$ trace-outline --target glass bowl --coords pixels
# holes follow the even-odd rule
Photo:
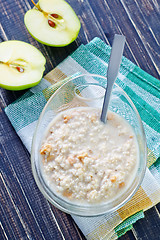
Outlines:
[[[46,130],[51,122],[59,113],[71,108],[90,107],[102,108],[106,84],[107,84],[107,78],[102,76],[88,74],[84,74],[75,77],[65,83],[51,96],[43,110],[38,121],[34,135],[32,144],[31,161],[34,178],[41,192],[54,206],[67,213],[83,216],[97,216],[105,213],[112,212],[123,206],[136,192],[140,186],[144,176],[146,168],[146,142],[145,135],[141,119],[133,103],[126,93],[116,84],[114,84],[108,109],[118,114],[127,120],[134,130],[138,144],[139,161],[135,176],[130,186],[120,195],[112,200],[97,204],[87,204],[69,201],[58,195],[54,192],[52,190],[44,178],[42,172],[42,160],[40,156],[40,148],[45,135]]]

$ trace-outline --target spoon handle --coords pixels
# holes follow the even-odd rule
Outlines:
[[[111,53],[107,71],[107,85],[105,93],[103,105],[100,120],[105,123],[106,123],[106,119],[107,111],[109,103],[110,97],[112,90],[113,85],[117,77],[120,65],[123,52],[125,41],[125,36],[116,34],[114,37]]]

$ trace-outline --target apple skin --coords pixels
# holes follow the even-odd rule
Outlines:
[[[0,87],[4,88],[4,89],[16,91],[27,89],[37,85],[41,80],[45,69],[46,59],[38,49],[30,44],[22,41],[14,40],[8,40],[10,41],[5,41],[1,43],[0,44]],[[11,67],[7,64],[8,62],[12,64],[14,64],[17,59],[19,60],[17,61],[27,62],[27,69],[22,73]]]
[[[55,14],[56,12],[64,18],[64,22],[66,23],[66,29],[60,30],[61,31],[57,30],[58,34],[64,32],[68,32],[68,36],[66,37],[70,36],[68,39],[62,42],[60,41],[55,43],[55,39],[57,38],[56,34],[57,35],[56,31],[49,26],[47,18],[44,21],[45,17],[43,15],[43,13],[39,11],[34,7],[31,10],[27,11],[24,17],[24,22],[27,29],[31,36],[39,42],[45,45],[51,46],[54,47],[63,47],[68,45],[72,43],[78,36],[81,26],[81,24],[76,14],[72,8],[67,2],[63,0],[38,0],[40,1],[37,3],[37,7],[38,5],[43,10],[45,2],[46,1],[46,5],[48,1],[50,5],[52,3],[53,3],[51,7],[52,8],[47,7],[47,12],[50,14],[54,13],[54,7],[53,9],[54,4],[56,5],[61,4],[61,5],[65,10],[65,8],[70,12],[68,15],[71,14],[73,19],[69,22],[72,22],[72,26],[68,27],[67,18],[69,18],[64,16],[67,14],[57,8],[57,12],[55,10]],[[44,27],[40,24],[39,24],[37,20],[39,18],[43,18],[40,22],[46,22],[45,26]],[[39,36],[39,32],[40,32],[45,28],[48,30],[42,34],[43,37]],[[47,36],[47,34],[49,39],[53,39],[50,41],[45,41],[43,36]],[[66,39],[65,35],[60,38],[62,39]],[[34,19],[34,15],[35,15],[36,21],[32,20]],[[33,27],[34,23],[35,25],[34,30]],[[52,35],[49,33],[53,32],[54,31]],[[38,31],[37,32],[37,33],[34,32]]]
[[[18,91],[27,89],[35,86],[39,84],[41,80],[40,78],[40,80],[34,83],[30,84],[28,84],[20,86],[9,86],[4,84],[0,84],[0,87],[7,90]]]

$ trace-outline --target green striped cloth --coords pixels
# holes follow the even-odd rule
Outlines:
[[[147,139],[148,153],[148,167],[143,181],[141,186],[133,198],[128,203],[118,210],[113,213],[91,218],[72,216],[75,221],[86,237],[88,239],[116,239],[124,234],[133,227],[133,224],[139,219],[144,217],[144,211],[152,207],[160,201],[160,162],[159,158],[160,150],[160,96],[159,98],[160,81],[146,73],[124,57],[123,58],[118,77],[116,82],[129,96],[132,100],[140,114],[144,127]],[[107,68],[110,56],[111,48],[98,38],[94,38],[91,42],[86,45],[81,45],[72,55],[68,57],[47,75],[45,77],[38,86],[32,88],[20,98],[6,108],[5,111],[16,131],[29,151],[31,150],[31,143],[37,120],[42,110],[50,96],[65,82],[79,72],[82,73],[92,73],[106,76]],[[105,86],[106,83],[100,82]]]

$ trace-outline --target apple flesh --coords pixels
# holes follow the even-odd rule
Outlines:
[[[40,81],[42,77],[45,67],[46,60],[45,58],[39,50],[33,46],[25,42],[14,40],[9,40],[11,41],[7,41],[0,43],[0,87],[10,90],[21,90],[29,88],[34,86],[38,84]]]
[[[77,37],[81,26],[80,22],[77,16],[74,11],[68,3],[63,0],[39,0],[39,1],[34,8],[30,10],[25,14],[24,21],[26,27],[31,35],[38,41],[46,45],[58,47],[66,46],[67,45],[74,41]]]

